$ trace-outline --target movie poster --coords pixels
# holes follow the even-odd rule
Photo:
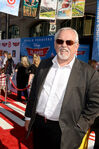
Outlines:
[[[85,0],[72,0],[72,17],[83,17],[84,15],[85,4]]]
[[[56,20],[50,20],[50,24],[49,35],[54,35],[56,32]]]
[[[24,0],[23,7],[23,16],[27,16],[36,17],[37,13],[38,3],[39,5],[39,0]]]
[[[57,17],[55,18],[60,19],[71,19],[72,17],[72,0],[58,0],[57,13]]]
[[[51,20],[55,19],[56,11],[57,4],[57,0],[42,0],[41,2],[40,9],[39,18],[42,19],[50,19]]]

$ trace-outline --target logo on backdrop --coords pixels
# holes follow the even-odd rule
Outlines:
[[[15,4],[16,0],[7,0],[7,2],[11,5]]]
[[[26,38],[22,38],[21,41],[20,51],[21,49],[20,54],[21,56],[25,56],[24,55],[29,57],[29,59],[32,63],[33,55],[34,53],[39,55],[41,59],[46,59],[52,56],[52,52],[54,56],[55,55],[54,44],[54,36],[44,36],[42,37],[38,37]]]
[[[84,55],[86,52],[87,51],[77,51],[77,55]]]
[[[34,49],[30,48],[26,48],[29,56],[33,56],[34,53],[40,55],[38,56],[42,56],[42,57],[46,56],[47,52],[48,54],[49,47],[44,47],[46,48]]]
[[[8,45],[9,49],[11,46],[11,42],[9,40]]]

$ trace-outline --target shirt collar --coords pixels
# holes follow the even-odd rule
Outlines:
[[[73,65],[75,60],[75,56],[70,63],[65,65],[65,66],[62,67],[67,67],[72,68]],[[52,59],[53,64],[57,65],[59,68],[60,66],[57,60],[57,54],[53,59],[53,61]]]

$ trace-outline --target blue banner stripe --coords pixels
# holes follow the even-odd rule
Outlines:
[[[94,34],[93,45],[92,58],[93,59],[97,61],[99,61],[99,0],[97,0],[97,4],[96,15],[95,21]]]

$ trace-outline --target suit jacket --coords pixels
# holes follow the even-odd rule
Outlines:
[[[62,105],[59,118],[59,122],[62,134],[61,139],[61,149],[76,149],[80,146],[82,139],[87,131],[93,123],[96,117],[99,113],[99,73],[92,68],[87,64],[77,59],[75,59],[68,82],[67,86]],[[42,90],[43,84],[49,70],[52,65],[52,59],[48,59],[46,60],[42,60],[33,81],[29,100],[27,104],[25,115],[26,116],[31,118],[28,132],[28,136],[32,128],[35,118],[35,114],[36,106],[38,102],[40,94]]]

